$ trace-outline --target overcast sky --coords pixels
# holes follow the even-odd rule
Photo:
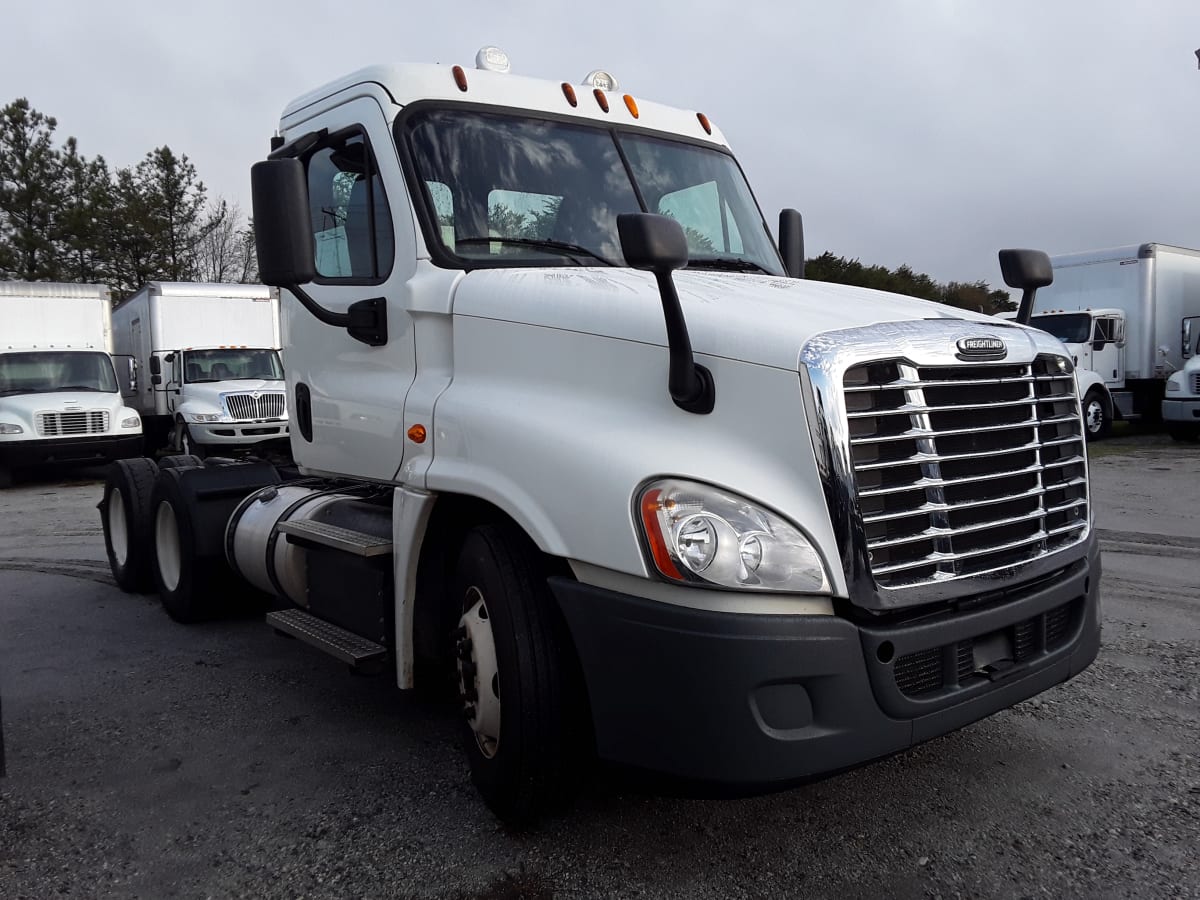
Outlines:
[[[59,137],[75,135],[85,156],[103,155],[113,167],[135,164],[148,149],[165,144],[191,158],[211,194],[249,205],[249,166],[264,155],[281,110],[290,98],[366,64],[402,61],[473,65],[475,51],[487,43],[504,48],[518,74],[578,82],[593,67],[611,70],[629,94],[707,113],[720,126],[740,159],[772,229],[780,206],[796,206],[804,216],[809,257],[824,251],[892,267],[905,263],[938,279],[1001,283],[996,249],[1023,245],[1057,253],[1152,241],[1200,247],[1200,77],[1194,52],[1200,45],[1200,3],[1195,0],[877,0],[824,2],[739,0],[412,2],[206,0],[200,3],[40,1],[8,5],[0,19],[0,104],[22,96],[59,121]]]

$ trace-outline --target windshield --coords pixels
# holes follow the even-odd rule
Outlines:
[[[616,224],[617,214],[643,211],[672,216],[682,225],[688,242],[691,267],[783,274],[779,257],[744,178],[733,157],[719,149],[595,125],[544,120],[509,114],[429,107],[401,119],[399,138],[407,142],[417,175],[427,190],[422,211],[428,232],[438,240],[446,263],[470,268],[511,265],[624,265]]]
[[[1091,328],[1091,316],[1084,313],[1069,314],[1040,315],[1032,318],[1028,324],[1034,327],[1049,333],[1065,343],[1082,343],[1090,340]]]
[[[183,379],[185,383],[196,383],[239,380],[283,380],[283,370],[277,351],[266,349],[214,349],[185,351],[183,355]]]
[[[0,354],[0,396],[64,391],[117,392],[117,385],[111,359],[107,354],[98,352],[40,351]]]

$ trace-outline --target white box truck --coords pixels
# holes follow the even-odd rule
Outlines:
[[[10,486],[14,469],[48,463],[102,462],[141,454],[142,428],[138,412],[128,407],[121,395],[112,359],[111,294],[104,285],[16,282],[0,282],[0,486]]]
[[[133,403],[143,416],[151,452],[168,444],[185,454],[203,457],[214,452],[229,452],[288,436],[288,416],[282,366],[278,291],[264,285],[244,284],[150,282],[117,306],[113,313],[114,340],[118,353],[131,355],[143,375]]]
[[[1191,351],[1187,334],[1200,335],[1200,251],[1155,243],[1142,244],[1051,257],[1054,283],[1039,293],[1029,324],[1048,331],[1065,342],[1077,367],[1097,372],[1111,394],[1110,418],[1159,420],[1168,376],[1182,368]]]
[[[961,310],[866,289],[803,280],[799,213],[783,211],[777,248],[727,141],[705,115],[623,94],[603,71],[578,84],[512,76],[500,51],[485,47],[476,66],[405,65],[368,68],[300,97],[286,108],[270,156],[251,171],[262,280],[280,286],[297,477],[262,462],[202,465],[137,460],[113,466],[100,508],[114,577],[129,590],[155,589],[170,616],[190,623],[274,594],[269,623],[359,670],[390,672],[402,689],[456,683],[472,779],[499,816],[521,821],[562,800],[588,757],[749,789],[783,785],[892,754],[1007,707],[1070,678],[1091,663],[1098,650],[1100,561],[1089,496],[1086,445],[1070,359],[1052,336]],[[1046,254],[1004,250],[1011,283],[1032,288],[1049,278]]]

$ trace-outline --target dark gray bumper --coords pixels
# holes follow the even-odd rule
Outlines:
[[[80,463],[110,461],[135,457],[142,455],[143,436],[139,433],[134,435],[114,435],[82,436],[72,438],[0,442],[0,464],[9,467],[18,467],[52,463]]]
[[[599,756],[604,759],[677,776],[753,788],[805,780],[891,754],[994,713],[1073,677],[1094,659],[1099,647],[1099,553],[1094,538],[1088,556],[1057,575],[977,611],[940,613],[902,624],[863,626],[836,616],[767,616],[706,612],[624,595],[559,578],[550,579],[578,652],[588,688]],[[984,673],[957,666],[962,647],[981,646],[979,661],[995,661]],[[1004,640],[1022,647],[1020,660],[1003,659]],[[914,661],[924,681],[913,681]],[[904,672],[898,686],[897,663]]]

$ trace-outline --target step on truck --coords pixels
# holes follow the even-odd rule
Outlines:
[[[1038,295],[1028,324],[1046,330],[1065,343],[1077,368],[1097,373],[1105,388],[1095,387],[1083,398],[1089,426],[1105,433],[1114,419],[1159,421],[1169,379],[1195,352],[1196,339],[1200,334],[1200,251],[1157,243],[1148,243],[1050,257],[1055,281]]]
[[[14,470],[50,464],[102,462],[140,455],[142,446],[142,422],[121,393],[112,355],[111,294],[105,285],[37,282],[0,282],[0,487],[11,486]],[[128,372],[128,360],[118,360],[118,369]]]
[[[402,689],[457,685],[473,782],[503,819],[525,821],[562,801],[590,758],[750,792],[779,787],[896,753],[1071,679],[1098,650],[1100,560],[1090,504],[1085,440],[1070,358],[1051,335],[949,307],[863,289],[804,280],[800,214],[784,210],[777,247],[725,137],[703,112],[672,108],[624,91],[602,70],[577,83],[517,77],[495,48],[481,51],[475,66],[403,65],[365,69],[296,99],[285,110],[268,159],[252,167],[254,210],[262,279],[281,288],[295,474],[263,464],[120,463],[107,482],[102,508],[114,576],[127,589],[156,589],[168,614],[186,623],[221,614],[246,586],[245,604],[273,598],[266,622],[357,669],[388,672]],[[1050,281],[1045,253],[1003,251],[1010,278],[1031,290]]]
[[[288,417],[281,356],[279,296],[275,288],[252,284],[150,282],[119,304],[113,312],[114,340],[118,353],[131,357],[140,376],[130,402],[140,411],[146,428],[148,453],[171,447],[178,453],[203,457],[214,453],[225,456],[267,442],[284,442],[288,435]]]

